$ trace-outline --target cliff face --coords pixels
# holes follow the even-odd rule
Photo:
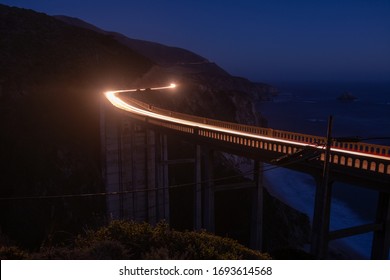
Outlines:
[[[105,35],[68,25],[51,17],[28,10],[0,6],[0,145],[1,162],[0,197],[61,196],[56,199],[29,200],[23,199],[0,202],[0,231],[25,245],[39,246],[44,236],[64,228],[71,232],[104,213],[104,199],[91,199],[86,203],[80,203],[79,199],[62,199],[61,195],[102,192],[103,188],[100,174],[99,103],[105,88],[128,86],[128,80],[137,78],[152,66],[152,62]]]
[[[245,79],[231,76],[218,66],[197,55],[182,49],[126,38],[122,35],[103,31],[86,23],[80,24],[80,20],[63,17],[58,19],[29,10],[0,6],[0,128],[3,133],[0,142],[1,163],[0,192],[1,197],[20,197],[21,199],[5,202],[0,204],[1,231],[26,246],[38,247],[44,238],[64,229],[74,233],[86,224],[99,223],[104,212],[104,198],[95,197],[87,201],[75,198],[63,199],[62,194],[96,193],[103,190],[100,171],[99,102],[102,97],[102,92],[108,89],[138,86],[147,87],[174,82],[179,84],[179,90],[169,93],[155,94],[145,97],[147,101],[162,107],[202,116],[241,123],[260,125],[265,122],[254,108],[254,102],[272,95],[275,91],[271,86],[253,83]],[[219,155],[222,167],[235,169],[240,163],[237,158]],[[21,197],[59,195],[56,199],[29,200]],[[298,214],[291,210],[285,210],[286,216]],[[287,224],[286,231],[291,229]]]
[[[274,87],[263,83],[254,83],[244,78],[236,77],[230,75],[216,64],[211,62],[205,58],[187,50],[175,47],[166,46],[158,43],[150,42],[128,38],[118,33],[104,31],[79,19],[63,16],[57,16],[57,18],[69,24],[94,30],[107,35],[143,55],[153,61],[156,65],[148,73],[133,83],[134,87],[150,87],[150,85],[156,85],[169,83],[173,81],[179,84],[181,95],[176,95],[173,102],[166,101],[168,106],[174,110],[184,110],[184,112],[193,113],[224,120],[233,121],[241,123],[263,125],[263,121],[252,105],[255,101],[268,99],[278,92]],[[221,100],[223,100],[224,105],[228,104],[227,108],[232,108],[232,110],[221,111]],[[161,103],[165,100],[157,100]]]

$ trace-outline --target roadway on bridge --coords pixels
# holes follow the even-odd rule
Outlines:
[[[311,147],[324,150],[326,145],[322,144],[318,145],[283,139],[255,134],[241,131],[198,122],[183,119],[154,112],[145,108],[141,108],[136,102],[130,103],[136,99],[129,97],[125,100],[119,96],[122,93],[127,93],[151,90],[161,90],[172,89],[176,87],[175,83],[170,85],[161,87],[157,87],[146,89],[132,89],[108,91],[104,93],[106,97],[111,103],[111,104],[118,108],[131,113],[147,117],[196,128],[202,128],[213,131],[218,132],[226,133],[234,135],[276,142],[305,147]],[[390,156],[384,155],[377,155],[369,153],[364,153],[360,151],[343,150],[338,148],[332,147],[331,150],[335,152],[339,152],[352,155],[383,160],[390,161]]]

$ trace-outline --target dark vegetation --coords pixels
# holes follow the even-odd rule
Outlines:
[[[155,228],[145,225],[116,222],[107,226],[104,196],[72,197],[71,195],[100,193],[104,191],[101,173],[101,157],[99,115],[102,93],[107,89],[129,87],[131,82],[143,76],[155,66],[154,62],[115,40],[112,34],[99,33],[69,25],[52,17],[29,10],[11,8],[0,4],[0,193],[0,258],[74,258],[78,259],[93,258],[107,259],[114,258],[261,258],[266,256],[249,250],[230,240],[223,239],[204,233],[180,232],[168,229],[166,225],[160,225]],[[234,79],[213,64],[210,69],[218,69],[216,76],[206,72],[208,65],[203,65],[199,72],[180,75],[184,94],[169,97],[157,95],[146,100],[159,106],[208,117],[253,124],[261,122],[261,118],[255,115],[246,90],[264,89],[264,85],[251,86],[248,80]],[[307,241],[308,219],[267,195],[266,200],[266,217],[265,242],[267,249],[284,258],[297,258],[295,251],[282,249],[302,245]],[[251,192],[232,191],[216,195],[216,230],[219,235],[231,237],[248,246]],[[192,228],[192,191],[187,188],[178,188],[171,191],[171,207],[183,210],[171,212],[171,227],[184,231]],[[188,144],[171,138],[170,158],[186,158],[192,155]],[[237,171],[218,153],[217,158],[216,177],[237,175]],[[186,183],[193,177],[192,168],[174,170],[172,184]],[[87,234],[78,236],[88,228]],[[226,89],[229,84],[234,90]]]
[[[84,234],[78,236],[70,241],[66,246],[59,244],[45,244],[37,253],[29,253],[16,247],[0,247],[0,259],[7,259],[104,259],[189,259],[187,260],[196,259],[202,260],[213,259],[270,259],[269,255],[248,249],[237,242],[231,239],[219,237],[205,232],[181,232],[169,229],[167,223],[159,223],[157,226],[153,227],[146,223],[139,223],[119,221],[114,221],[107,226],[96,230],[89,230]]]

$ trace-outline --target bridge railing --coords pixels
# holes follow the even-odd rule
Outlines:
[[[365,143],[361,142],[356,143],[346,142],[340,142],[334,141],[332,145],[333,147],[345,150],[363,152],[361,153],[380,155],[390,157],[390,147],[381,145]]]
[[[136,118],[157,125],[178,131],[191,134],[196,134],[200,136],[231,143],[274,152],[284,154],[294,154],[303,148],[295,142],[321,146],[325,147],[326,138],[322,137],[286,131],[276,130],[269,128],[251,126],[211,119],[190,115],[156,107],[138,100],[131,98],[132,104],[138,107],[154,113],[202,124],[210,125],[210,129],[176,123],[137,115]],[[333,141],[332,147],[341,151],[333,151],[330,159],[332,163],[338,166],[342,166],[384,174],[390,175],[390,151],[390,147],[365,143],[350,143]],[[241,135],[237,135],[227,132],[213,130],[212,126],[225,128],[238,131],[244,133]],[[370,157],[373,154],[381,155],[389,158],[389,159]],[[318,160],[325,161],[325,154],[323,151],[319,156]],[[269,138],[262,139],[251,136],[251,134],[264,136]],[[276,142],[270,138],[287,140],[287,142]],[[343,152],[343,150],[348,151],[360,152],[364,155]]]
[[[332,152],[331,158],[331,162],[336,165],[349,167],[364,170],[370,171],[378,173],[390,175],[390,163],[388,160],[378,159],[353,155],[340,152]],[[320,158],[323,162],[326,155],[322,154]]]
[[[198,132],[200,136],[214,139],[240,145],[283,154],[292,154],[296,153],[302,149],[302,147],[292,143],[277,142],[270,140],[256,138],[252,138],[244,136],[231,134],[202,128]],[[386,174],[390,175],[390,161],[388,160],[375,158],[358,154],[351,154],[340,151],[333,151],[331,157],[330,161],[335,165],[353,168],[365,171],[369,171],[381,174]],[[316,160],[325,161],[325,153],[323,150]],[[323,147],[324,151],[325,147]]]
[[[326,141],[326,137],[317,136],[306,134],[277,130],[271,128],[259,127],[223,121],[201,117],[177,112],[160,108],[130,97],[132,103],[142,108],[152,112],[176,118],[217,127],[235,130],[244,133],[253,134],[261,136],[269,137],[308,144],[319,145],[325,145]],[[379,155],[387,157],[390,157],[390,147],[381,145],[359,142],[360,143],[343,142],[333,141],[332,146],[339,149],[358,152],[368,154]]]

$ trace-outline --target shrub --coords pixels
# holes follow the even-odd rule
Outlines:
[[[140,223],[120,221],[113,221],[111,224],[96,231],[89,231],[83,236],[79,236],[76,241],[76,246],[80,248],[96,248],[90,252],[96,252],[90,255],[91,258],[100,258],[103,256],[106,258],[120,258],[124,257],[132,259],[269,259],[268,255],[247,248],[232,239],[219,237],[203,231],[199,232],[181,232],[170,229],[166,223],[159,223],[157,226],[153,227],[146,223]],[[121,244],[121,253],[108,255],[101,254],[98,249],[107,248],[98,244],[109,241],[118,243],[110,244]]]
[[[0,259],[3,260],[17,260],[28,259],[29,257],[28,253],[22,250],[17,247],[13,246],[0,246]]]
[[[3,259],[60,259],[67,260],[74,259],[78,260],[85,259],[97,259],[101,260],[118,259],[229,259],[270,259],[269,255],[245,247],[234,240],[227,238],[218,237],[205,231],[195,232],[190,231],[180,232],[169,228],[168,224],[164,223],[160,223],[154,227],[146,223],[141,223],[122,221],[113,221],[109,225],[96,230],[89,230],[83,235],[79,235],[71,246],[66,247],[50,246],[45,246],[41,248],[39,252],[30,255],[16,247],[0,247],[0,257]]]

